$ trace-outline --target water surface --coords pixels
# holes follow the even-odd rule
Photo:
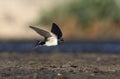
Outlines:
[[[105,53],[103,52],[110,53],[119,53],[120,51],[120,44],[118,41],[117,43],[113,42],[100,42],[102,43],[98,42],[81,42],[79,41],[75,42],[77,41],[72,41],[66,42],[63,44],[56,46],[48,47],[42,46],[44,47],[34,48],[35,42],[33,41],[16,41],[14,42],[0,42],[0,52],[35,52],[33,51],[38,52],[101,52]]]

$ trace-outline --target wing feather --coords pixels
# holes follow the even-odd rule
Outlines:
[[[47,31],[41,29],[33,26],[28,26],[35,31],[40,35],[44,36],[46,38],[53,36]]]
[[[57,24],[53,23],[52,26],[51,32],[55,34],[56,35],[58,39],[62,37],[62,32],[58,26]]]

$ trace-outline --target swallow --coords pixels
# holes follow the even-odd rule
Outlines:
[[[62,37],[62,32],[58,26],[57,24],[53,23],[52,25],[51,32],[38,28],[39,27],[29,26],[29,27],[35,31],[40,35],[44,37],[44,40],[40,41],[42,40],[37,41],[35,47],[44,46],[55,46],[63,43],[64,41]]]

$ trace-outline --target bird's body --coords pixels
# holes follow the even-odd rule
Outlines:
[[[37,32],[39,34],[45,37],[46,38],[42,41],[38,41],[36,45],[36,47],[41,46],[55,46],[62,43],[64,41],[62,37],[62,33],[59,27],[57,26],[59,25],[57,25],[54,23],[53,22],[51,32],[46,31],[36,27],[30,26],[30,28],[31,28]]]
[[[45,43],[44,45],[47,46],[53,46],[58,45],[58,39],[57,38],[53,33],[51,38],[50,36]]]

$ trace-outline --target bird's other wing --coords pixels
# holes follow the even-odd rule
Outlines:
[[[62,32],[58,26],[57,24],[53,23],[52,26],[51,32],[55,34],[56,35],[58,39],[62,37]]]
[[[41,29],[33,26],[28,26],[35,31],[40,35],[44,36],[45,38],[45,39],[52,36],[49,32]]]

